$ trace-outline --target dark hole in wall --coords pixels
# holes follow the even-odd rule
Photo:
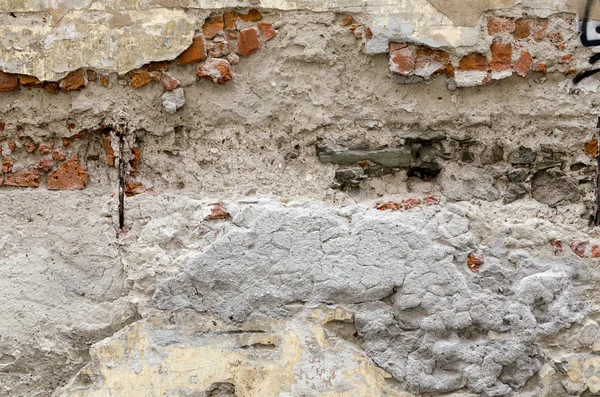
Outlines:
[[[441,169],[436,167],[437,168],[431,167],[410,167],[407,172],[408,177],[415,177],[420,179],[424,181],[431,181],[440,173]]]

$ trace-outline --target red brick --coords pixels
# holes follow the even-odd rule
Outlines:
[[[206,19],[204,24],[202,28],[203,29],[204,37],[207,39],[211,39],[219,34],[224,32],[224,21],[223,16],[212,16]]]
[[[484,264],[484,259],[483,255],[479,253],[472,252],[468,255],[467,262],[467,267],[473,272],[479,272],[480,267]]]
[[[533,60],[530,54],[527,50],[522,49],[519,60],[516,63],[513,68],[516,74],[522,77],[526,77],[531,69],[533,62]]]
[[[258,23],[257,25],[260,31],[263,40],[268,41],[274,38],[276,34],[276,33],[271,23]]]
[[[415,60],[411,49],[406,46],[407,45],[402,46],[403,43],[392,43],[390,46],[389,64],[389,68],[392,73],[403,75],[407,75],[411,74],[414,70],[415,66]]]
[[[85,85],[85,74],[84,70],[80,69],[79,70],[69,73],[64,79],[60,81],[59,85],[62,91],[65,92],[82,89]]]
[[[141,148],[137,147],[133,147],[132,150],[132,157],[130,160],[131,171],[130,172],[130,176],[135,177],[137,177],[139,169],[139,166],[141,158]]]
[[[223,14],[224,28],[227,31],[232,31],[237,29],[236,22],[237,16],[235,12],[233,11],[228,11]]]
[[[136,71],[134,72],[129,72],[129,77],[130,75],[131,80],[129,85],[133,88],[139,88],[144,86],[151,82],[151,81],[156,80],[160,77],[158,72]]]
[[[66,158],[66,154],[63,148],[58,148],[52,153],[52,157],[54,161],[64,161]]]
[[[591,257],[594,258],[600,258],[600,246],[598,245],[593,245],[592,248],[591,253]]]
[[[558,60],[558,64],[570,64],[572,60],[573,54],[567,54],[563,56]]]
[[[572,66],[568,68],[564,73],[564,75],[571,75],[576,73],[576,68]]]
[[[28,153],[32,153],[36,150],[38,145],[33,142],[34,141],[28,140],[23,144],[23,147]]]
[[[164,73],[161,78],[161,82],[163,86],[166,91],[172,91],[180,86],[180,81],[176,79],[165,73]]]
[[[262,19],[262,15],[259,11],[255,9],[251,9],[248,13],[249,14],[238,14],[238,15],[243,21],[250,22],[257,21]]]
[[[510,43],[503,44],[501,40],[495,39],[492,44],[490,49],[491,49],[492,58],[490,63],[490,67],[493,72],[500,72],[512,69],[511,68],[512,46]]]
[[[236,50],[237,53],[243,56],[249,56],[253,54],[257,50],[260,48],[260,42],[258,38],[258,30],[252,27],[248,27],[240,31],[239,36],[237,43]]]
[[[36,163],[35,169],[42,173],[46,173],[52,169],[54,163],[53,162],[52,158],[48,156],[46,156],[38,159]]]
[[[415,74],[424,78],[427,80],[439,74],[445,74],[448,78],[453,77],[454,73],[450,60],[449,54],[440,50],[433,50],[427,47],[419,47],[416,51]]]
[[[489,17],[487,23],[488,21],[488,34],[492,35],[500,33],[513,33],[515,30],[515,18],[493,17]]]
[[[552,43],[557,44],[558,44],[564,41],[562,34],[559,32],[550,32],[552,33],[548,33],[547,36]]]
[[[44,155],[50,154],[50,153],[54,146],[54,141],[49,141],[51,142],[41,144],[39,145],[38,150],[39,154]]]
[[[531,35],[534,22],[532,19],[526,18],[517,19],[515,25],[514,38],[521,39],[529,37]]]
[[[552,243],[553,249],[553,254],[556,256],[561,255],[563,251],[563,246],[562,241],[558,240],[552,240],[551,245]]]
[[[42,88],[46,91],[52,93],[57,93],[61,90],[60,89],[59,83],[55,82],[44,82]]]
[[[157,71],[158,72],[164,72],[168,71],[169,65],[169,61],[158,61],[154,62],[151,62],[141,67],[146,71],[149,72]]]
[[[102,138],[102,142],[103,146],[106,156],[106,162],[107,166],[112,167],[116,166],[115,165],[115,161],[114,150],[112,147],[110,134],[105,134]]]
[[[140,182],[127,179],[125,183],[125,185],[124,192],[127,197],[131,197],[145,192],[148,191],[142,183]]]
[[[7,143],[8,147],[11,151],[14,151],[16,148],[16,142],[12,139],[8,139]]]
[[[544,38],[546,30],[548,26],[548,20],[546,19],[537,19],[536,22],[535,27],[535,31],[533,36],[534,40],[538,42],[542,40]]]
[[[107,75],[100,75],[100,81],[102,86],[104,87],[108,87],[109,83],[109,76]]]
[[[229,62],[223,59],[213,58],[208,58],[205,62],[201,64],[196,73],[199,77],[211,80],[216,83],[223,84],[232,79],[231,66]]]
[[[0,92],[6,92],[15,91],[19,89],[19,79],[17,74],[11,74],[0,71]]]
[[[178,56],[177,63],[180,65],[195,63],[206,59],[207,55],[205,41],[203,35],[199,35],[194,37],[192,45],[182,53]]]
[[[587,248],[588,242],[589,241],[573,241],[570,243],[570,247],[573,252],[580,257],[584,257]]]
[[[223,39],[218,41],[215,38],[215,41],[209,42],[207,44],[207,49],[208,57],[213,58],[217,58],[222,57],[228,55],[231,51],[230,43]]]
[[[353,18],[350,16],[344,16],[343,19],[342,26],[348,26],[352,24],[353,22]]]
[[[4,183],[6,186],[25,187],[39,187],[41,180],[40,174],[36,171],[27,169],[13,174],[8,174]]]
[[[211,212],[203,219],[208,220],[224,219],[229,217],[230,215],[226,210],[224,207],[224,203],[220,201],[219,201],[212,207],[211,208]]]
[[[546,73],[547,71],[547,65],[543,62],[541,62],[533,66],[532,71],[542,73]]]
[[[60,164],[58,169],[48,175],[47,184],[48,189],[53,190],[73,190],[84,189],[87,184],[88,174],[86,168],[80,164],[77,154],[74,154],[70,159]]]
[[[44,85],[43,84],[37,77],[33,76],[24,75],[20,75],[19,78],[20,85],[27,88],[40,88]]]
[[[484,54],[478,53],[470,53],[462,58],[459,63],[459,71],[488,71],[489,67],[487,58]]]
[[[2,170],[4,173],[8,173],[12,172],[13,166],[14,166],[14,162],[12,158],[9,156],[7,156],[3,158],[2,165]]]
[[[598,153],[598,141],[596,138],[592,138],[592,139],[584,144],[585,152],[586,155],[590,155],[594,157],[597,157]]]
[[[95,70],[90,69],[86,70],[86,72],[88,81],[90,81],[95,82],[97,79],[97,74]]]

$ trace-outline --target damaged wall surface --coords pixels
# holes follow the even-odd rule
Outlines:
[[[244,397],[355,396],[588,396],[600,394],[600,294],[599,290],[600,230],[594,226],[598,145],[597,126],[600,82],[591,75],[593,50],[581,40],[584,1],[471,1],[335,2],[67,1],[12,1],[0,5],[0,396],[55,397],[114,396]]]

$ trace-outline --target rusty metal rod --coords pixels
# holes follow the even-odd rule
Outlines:
[[[596,156],[596,161],[597,169],[596,167],[595,190],[595,204],[594,225],[599,227],[600,223],[600,116],[598,119],[596,137],[597,141]]]
[[[124,216],[125,208],[124,210],[125,182],[125,171],[124,148],[124,137],[122,131],[119,131],[119,153],[120,151],[119,160],[119,216],[119,228],[123,229],[125,221]]]

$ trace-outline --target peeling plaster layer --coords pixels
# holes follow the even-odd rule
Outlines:
[[[54,81],[63,77],[69,72],[84,67],[116,72],[121,74],[153,61],[173,59],[190,45],[194,32],[194,19],[181,10],[161,9],[116,13],[85,11],[72,11],[67,13],[53,23],[44,23],[41,16],[28,16],[15,19],[7,15],[0,16],[1,25],[0,32],[0,69],[6,72],[33,75],[42,80]]]

